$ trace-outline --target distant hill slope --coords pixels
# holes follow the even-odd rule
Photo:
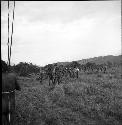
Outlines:
[[[93,62],[97,64],[101,64],[106,63],[109,61],[109,62],[118,64],[122,63],[122,55],[117,56],[109,55],[107,56],[101,56],[87,59],[78,60],[77,62],[80,64],[84,64],[88,62]],[[58,65],[64,65],[64,66],[72,62],[57,62]]]
[[[105,63],[109,61],[109,62],[114,63],[120,64],[122,61],[122,55],[117,56],[109,55],[107,56],[103,56],[97,57],[86,59],[81,60],[77,61],[78,63],[83,64],[89,62],[95,62],[96,64],[100,64]]]

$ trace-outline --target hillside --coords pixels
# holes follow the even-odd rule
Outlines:
[[[76,61],[77,62],[80,64],[84,64],[88,62],[93,62],[97,64],[101,64],[105,63],[107,64],[108,62],[114,65],[115,63],[115,65],[119,65],[122,64],[122,60],[121,56],[122,57],[121,55],[117,56],[107,55],[109,56],[102,56],[86,59],[84,59]],[[15,72],[20,74],[21,75],[25,75],[23,76],[27,75],[26,76],[31,73],[38,73],[40,70],[40,66],[35,65],[31,63],[20,62],[19,64],[15,65],[12,66],[12,70],[16,71]],[[65,66],[71,63],[76,62],[74,61],[70,62],[59,62],[53,63],[53,65],[57,63],[57,65],[63,65]],[[42,66],[41,68],[43,68]]]
[[[122,84],[121,70],[120,65],[119,67],[115,67],[110,69],[105,73],[98,73],[96,74],[92,73],[88,74],[81,71],[78,78],[71,78],[70,76],[66,76],[62,81],[60,84],[50,84],[49,86],[49,81],[48,79],[44,79],[41,83],[32,77],[31,78],[23,77],[18,76],[18,83],[19,81],[21,87],[21,91],[17,91],[16,94],[15,99],[16,103],[15,112],[15,125],[121,125],[122,121]]]
[[[112,63],[113,65],[113,63],[120,64],[122,61],[122,55],[117,56],[109,55],[107,56],[102,56],[91,58],[79,60],[77,62],[80,64],[84,64],[88,62],[93,62],[97,64],[101,64],[109,62],[108,61]],[[72,63],[70,62],[59,62],[56,64],[61,65],[67,65],[68,63]]]
[[[106,56],[101,56],[87,59],[79,60],[78,63],[83,64],[89,62],[95,62],[97,64],[105,63],[109,61],[109,62],[114,63],[120,64],[122,60],[122,56],[121,55],[117,56],[110,55]]]

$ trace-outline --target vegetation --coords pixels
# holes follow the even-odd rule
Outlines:
[[[121,125],[122,121],[122,78],[121,71],[122,65],[115,65],[109,68],[108,68],[106,73],[101,73],[103,72],[95,74],[96,73],[87,74],[81,71],[80,71],[78,79],[74,78],[64,79],[60,85],[53,86],[49,86],[48,80],[44,80],[42,85],[39,81],[34,80],[33,78],[23,77],[18,76],[18,81],[20,84],[22,89],[21,92],[16,92],[16,111],[15,124],[18,125],[82,125]]]
[[[38,73],[40,71],[40,67],[37,66],[32,64],[32,63],[29,64],[25,62],[24,64],[24,62],[20,62],[19,64],[12,66],[11,67],[12,71],[16,72],[19,76],[27,76],[32,73]]]

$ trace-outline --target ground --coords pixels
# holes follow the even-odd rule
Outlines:
[[[63,80],[62,84],[54,86],[56,87],[51,89],[51,88],[48,84],[48,80],[46,80],[41,83],[32,78],[20,77],[18,77],[18,81],[20,84],[22,89],[20,92],[16,90],[16,110],[15,125],[121,125],[122,121],[122,82],[121,67],[114,67],[112,70],[112,68],[107,71],[107,73],[88,74],[86,73],[80,72],[79,77],[78,79],[69,78]]]

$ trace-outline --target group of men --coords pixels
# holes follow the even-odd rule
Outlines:
[[[68,78],[66,77],[74,78],[78,78],[78,76],[79,68],[75,67],[76,68],[72,67],[74,68],[70,67],[66,67],[62,65],[57,66],[57,65],[52,66],[52,65],[49,67],[44,71],[41,70],[40,73],[40,82],[42,82],[43,78],[44,77],[49,79],[49,84],[50,86],[52,82],[53,85],[60,84],[61,83],[63,78]],[[45,77],[46,76],[48,77]]]
[[[92,72],[96,73],[101,72],[105,73],[107,69],[107,66],[104,64],[97,64],[89,62],[88,63],[81,65],[81,69],[85,72],[90,72],[94,73]]]

